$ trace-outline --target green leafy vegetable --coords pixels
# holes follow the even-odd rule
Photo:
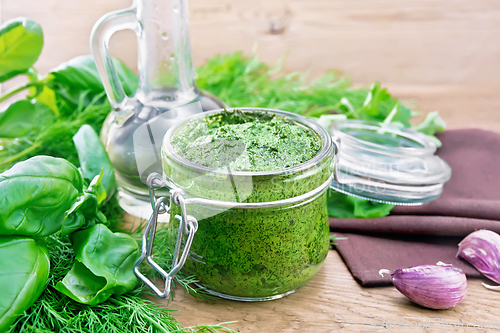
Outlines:
[[[328,214],[333,217],[344,218],[373,218],[382,217],[388,215],[394,206],[394,205],[380,203],[367,200],[351,196],[348,196],[333,190],[329,190],[327,198]]]
[[[300,73],[292,73],[280,76],[275,75],[281,67],[281,62],[272,68],[259,61],[256,57],[245,58],[241,52],[212,57],[205,65],[198,69],[199,76],[197,82],[200,87],[216,95],[229,105],[234,106],[243,106],[247,105],[285,110],[316,118],[324,126],[329,126],[333,120],[343,118],[379,121],[396,122],[406,127],[410,126],[411,111],[390,95],[388,91],[376,82],[369,88],[352,88],[346,79],[338,76],[333,72],[328,73],[311,83],[307,83],[305,76]],[[393,206],[385,204],[371,202],[336,192],[331,191],[328,201],[328,211],[331,216],[348,218],[357,217],[381,217],[389,214]]]
[[[21,137],[27,134],[37,126],[36,122],[37,116],[35,113],[35,105],[31,102],[27,100],[21,100],[9,105],[7,109],[0,113],[0,137],[7,138],[16,138]]]
[[[61,227],[61,235],[64,236],[68,235],[81,228],[86,228],[95,223],[105,223],[106,219],[104,215],[98,211],[99,203],[98,195],[101,196],[101,194],[95,192],[93,188],[90,190],[84,190],[83,196],[79,196],[72,206],[67,212],[67,216]],[[99,182],[99,176],[96,176],[96,182]]]
[[[91,305],[96,305],[106,300],[112,295],[120,295],[133,289],[138,281],[133,271],[133,267],[139,256],[137,243],[128,235],[121,233],[112,233],[105,225],[97,224],[89,228],[73,233],[71,237],[76,260],[73,267],[60,283],[56,284],[56,289],[75,300],[79,302]]]
[[[40,296],[46,284],[49,274],[49,268],[50,264],[47,249],[43,242],[30,238],[9,236],[0,236],[0,288],[1,292],[0,301],[0,331],[3,332],[26,310],[30,307],[33,302]]]
[[[413,127],[413,129],[423,133],[429,136],[433,139],[437,146],[437,147],[441,147],[441,143],[434,135],[445,130],[446,124],[444,120],[439,116],[438,112],[430,112],[423,121],[419,124]]]
[[[99,332],[128,333],[156,333],[192,331],[205,332],[236,332],[225,327],[223,322],[216,325],[194,327],[184,330],[172,315],[172,311],[165,306],[155,304],[143,296],[144,288],[140,286],[128,293],[118,296],[113,295],[106,301],[100,304],[92,306],[79,303],[55,290],[55,286],[68,272],[72,268],[74,261],[74,254],[70,243],[55,236],[50,236],[47,241],[50,257],[51,270],[46,289],[30,308],[23,313],[9,329],[9,333],[55,332],[74,333],[95,333]]]
[[[46,156],[37,156],[16,165],[0,175],[0,192],[4,197],[0,202],[0,234],[5,235],[13,234],[27,236],[44,237],[60,230],[68,211],[82,193],[83,187],[83,178],[75,166],[63,159]]]
[[[36,101],[20,100],[12,104],[4,111],[0,113],[0,138],[18,138],[27,135],[39,127],[51,124],[55,119],[53,112],[45,105]]]
[[[50,73],[53,77],[53,82],[58,83],[80,91],[89,90],[93,93],[101,93],[104,89],[97,68],[93,59],[90,55],[76,57],[52,70]],[[113,59],[113,64],[114,64],[125,91],[129,95],[134,94],[137,88],[138,78],[124,63],[117,59]]]
[[[434,135],[435,133],[442,132],[446,129],[446,124],[444,120],[439,116],[438,112],[434,111],[436,112],[430,112],[423,121],[419,124],[413,127],[414,130],[421,132],[428,135]]]
[[[5,22],[0,29],[0,82],[5,81],[19,74],[26,72],[37,60],[41,52],[43,45],[43,35],[41,27],[34,21],[24,18],[19,18]]]
[[[87,125],[83,125],[75,135],[73,138],[78,155],[83,175],[86,179],[91,180],[102,172],[102,177],[100,178],[100,182],[105,190],[105,196],[109,197],[114,193],[116,185],[114,172],[109,158],[97,134],[91,126]]]
[[[49,250],[53,264],[47,288],[33,306],[24,312],[9,330],[13,332],[142,332],[146,329],[151,332],[183,331],[182,327],[162,308],[157,308],[140,296],[141,287],[125,294],[117,295],[132,288],[134,276],[130,275],[134,253],[131,249],[129,260],[125,256],[127,251],[115,253],[118,247],[109,245],[115,238],[133,248],[131,240],[112,233],[101,223],[107,223],[114,228],[122,213],[110,189],[114,188],[108,162],[102,155],[94,160],[87,158],[98,141],[95,131],[87,143],[87,128],[75,137],[76,148],[71,139],[83,124],[88,124],[98,133],[110,108],[95,66],[90,56],[77,57],[51,71],[47,76],[40,78],[32,66],[40,52],[43,39],[40,28],[25,19],[21,19],[22,24],[9,22],[0,31],[0,82],[18,74],[26,74],[31,81],[0,96],[0,101],[4,101],[19,92],[29,90],[28,99],[11,105],[0,117],[0,171],[37,154],[43,154],[67,158],[61,177],[56,177],[56,163],[45,170],[50,176],[31,177],[30,172],[42,172],[44,168],[27,167],[28,177],[23,176],[25,169],[15,169],[20,163],[0,176],[0,193],[8,193],[0,201],[0,233],[32,235],[38,237],[49,235]],[[331,72],[311,83],[301,73],[279,74],[281,63],[271,68],[254,57],[244,58],[240,52],[213,58],[198,70],[200,87],[212,92],[230,105],[248,105],[283,109],[328,122],[337,116],[398,123],[409,128],[411,112],[376,82],[371,88],[352,88],[347,80]],[[387,215],[391,207],[344,196],[339,194],[329,202],[329,210],[333,215],[373,217]],[[131,96],[137,88],[137,76],[119,60],[113,60],[126,93]],[[172,255],[164,247],[165,237],[159,229],[154,251],[165,267],[172,266]],[[176,279],[188,292],[197,297],[205,295],[190,285],[195,279],[178,273]],[[435,120],[416,128],[429,133],[439,123]],[[219,325],[195,328],[203,331],[228,330]],[[67,241],[66,234],[71,234],[77,255],[75,260],[71,246]],[[56,200],[58,183],[69,183],[68,189],[59,188],[61,201]],[[63,296],[55,289],[56,285],[78,301]],[[65,173],[69,169],[76,174],[73,184]],[[72,164],[81,166],[86,181]],[[9,57],[12,50],[24,53],[14,57]],[[21,179],[35,178],[31,186]],[[81,300],[93,304],[102,303],[92,306],[80,304]],[[18,190],[10,191],[14,183],[20,185]],[[48,204],[52,199],[56,208],[49,209]],[[102,231],[102,238],[97,238],[96,233]],[[60,234],[51,234],[60,230]]]

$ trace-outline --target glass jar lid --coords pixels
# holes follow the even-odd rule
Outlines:
[[[338,149],[337,159],[331,188],[342,193],[378,202],[388,203],[400,205],[417,205],[437,199],[442,194],[443,186],[451,177],[451,168],[445,161],[435,155],[436,145],[430,137],[422,133],[395,125],[361,120],[343,120],[331,124],[330,131],[332,138]]]

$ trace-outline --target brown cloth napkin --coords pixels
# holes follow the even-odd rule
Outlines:
[[[330,228],[340,239],[336,241],[338,251],[355,278],[364,286],[390,284],[390,276],[381,277],[378,272],[381,268],[393,270],[400,268],[423,264],[434,264],[439,261],[451,264],[462,269],[470,277],[478,277],[482,275],[464,260],[455,258],[459,241],[474,230],[487,229],[500,233],[500,134],[476,129],[448,130],[439,136],[443,146],[436,153],[452,166],[452,179],[445,185],[443,195],[433,202],[420,206],[408,207],[398,206],[393,209],[390,216],[372,219],[342,219],[330,218]]]

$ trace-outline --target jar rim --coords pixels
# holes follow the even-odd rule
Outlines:
[[[163,139],[162,146],[162,150],[177,162],[201,172],[207,172],[235,176],[266,176],[296,173],[307,169],[316,165],[330,154],[333,149],[331,135],[323,127],[301,115],[286,111],[275,109],[255,107],[235,107],[233,108],[224,108],[196,114],[191,116],[183,121],[168,129]],[[180,127],[189,122],[198,120],[204,118],[226,111],[234,111],[239,110],[244,112],[259,111],[263,111],[273,113],[293,120],[306,127],[316,133],[321,140],[322,147],[314,157],[302,163],[281,169],[261,171],[228,171],[221,169],[217,169],[201,165],[193,162],[180,155],[173,147],[171,143],[172,136]]]
[[[393,155],[398,155],[407,157],[414,156],[433,155],[437,148],[435,143],[426,135],[409,128],[401,128],[390,123],[388,124],[372,121],[352,119],[338,121],[331,124],[330,129],[334,135],[339,137],[343,145],[354,146],[365,149],[375,150],[379,153],[383,153]],[[395,135],[416,143],[421,147],[390,146],[364,140],[344,132],[342,130],[347,128],[352,129],[370,130],[379,132],[383,130],[382,134]]]

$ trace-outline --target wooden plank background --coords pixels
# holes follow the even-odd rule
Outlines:
[[[259,57],[270,64],[288,52],[285,71],[310,70],[312,78],[331,69],[337,69],[350,76],[356,85],[365,85],[378,80],[397,96],[417,104],[423,113],[438,110],[451,128],[476,127],[500,132],[500,2],[496,0],[467,1],[463,0],[275,0],[271,1],[215,0],[191,0],[190,17],[194,65],[200,65],[213,55],[240,50],[249,55],[257,43]],[[179,311],[174,314],[184,326],[238,320],[229,326],[244,332],[329,332],[345,329],[354,332],[373,331],[369,320],[414,322],[438,320],[492,323],[500,320],[500,295],[484,289],[478,280],[469,281],[468,295],[462,304],[452,310],[434,311],[414,306],[393,288],[362,288],[353,279],[335,251],[330,251],[324,267],[314,280],[296,293],[279,300],[261,303],[243,303],[220,300],[215,303],[200,302],[179,292],[170,307]],[[42,73],[75,56],[89,53],[89,36],[93,25],[102,14],[131,5],[131,0],[0,0],[2,22],[21,15],[37,20],[44,28],[45,46],[36,68]],[[112,38],[111,52],[136,69],[136,51],[135,38],[131,32],[121,32]],[[466,332],[472,329],[436,326],[421,331],[438,332],[447,331]],[[484,327],[476,331],[492,331]]]
[[[500,131],[500,98],[498,92],[500,88],[500,2],[493,0],[470,1],[460,0],[277,0],[270,1],[213,0],[192,0],[189,4],[194,65],[200,65],[212,55],[241,50],[250,55],[254,46],[258,44],[258,54],[265,62],[273,63],[288,51],[285,71],[310,70],[312,78],[331,69],[341,70],[358,85],[366,85],[378,79],[397,96],[415,103],[423,113],[439,110],[451,128],[468,126]],[[43,73],[74,56],[89,53],[89,37],[93,24],[105,13],[130,6],[131,0],[47,0],[42,2],[34,0],[1,0],[1,21],[23,15],[41,22],[45,36],[45,46],[36,67]],[[112,54],[119,57],[136,69],[136,50],[135,39],[132,32],[120,32],[111,40]]]

